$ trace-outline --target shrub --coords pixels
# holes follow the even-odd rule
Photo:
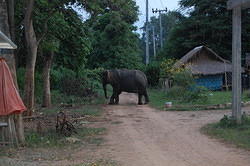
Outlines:
[[[185,71],[175,73],[173,76],[173,84],[174,86],[167,91],[167,95],[171,98],[175,100],[179,100],[185,102],[196,102],[194,101],[206,102],[208,99],[207,93],[207,89],[203,87],[199,87],[195,85],[195,83],[194,79],[190,71],[185,70]]]
[[[163,60],[160,65],[160,73],[161,77],[166,78],[167,78],[171,79],[173,76],[175,74],[185,71],[185,68],[184,67],[174,68],[174,64],[178,61],[177,60],[172,58],[168,58],[168,59]]]
[[[97,91],[100,87],[100,74],[102,73],[103,69],[99,68],[99,69],[90,70],[86,69],[79,70],[78,72],[75,72],[69,69],[64,68],[60,68],[56,70],[52,70],[52,79],[51,81],[52,89],[57,90],[67,95],[71,95],[75,96],[84,97],[92,96],[97,94]]]
[[[158,62],[154,62],[150,64],[146,67],[145,72],[145,73],[147,77],[149,86],[155,87],[156,86],[159,84],[160,72],[160,67]]]
[[[208,98],[208,94],[207,96],[208,92],[207,94],[208,90],[204,87],[203,87],[198,86],[194,87],[185,91],[184,90],[183,97],[184,95],[183,100],[183,101],[190,102],[195,102],[195,101],[197,102],[198,101],[202,103],[207,102]]]
[[[178,86],[174,86],[168,90],[166,94],[167,94],[168,97],[175,100],[183,100],[184,97],[183,92],[186,92],[186,89],[182,87]]]
[[[184,70],[184,71],[176,73],[172,76],[173,80],[173,84],[176,86],[178,86],[182,87],[186,89],[193,87],[195,85],[195,81],[193,77],[191,72],[188,70]]]
[[[242,118],[242,122],[239,126],[237,123],[235,119],[234,119],[230,116],[224,115],[224,116],[219,122],[217,125],[217,127],[226,128],[233,128],[237,127],[242,129],[243,125],[246,128],[250,128],[250,117],[244,113],[243,112]]]

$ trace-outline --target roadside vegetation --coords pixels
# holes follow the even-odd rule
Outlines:
[[[218,109],[216,108],[208,108],[208,106],[213,106],[221,104],[228,104],[223,109],[231,107],[230,102],[231,104],[232,96],[231,98],[232,92],[230,91],[223,91],[225,90],[217,91],[213,91],[209,90],[205,87],[197,86],[195,82],[195,78],[188,69],[175,70],[173,68],[174,60],[169,60],[162,63],[161,62],[160,75],[162,77],[171,79],[172,85],[168,89],[164,89],[161,87],[157,88],[151,88],[149,91],[150,101],[150,105],[158,109],[165,110],[195,110],[214,109]],[[249,95],[249,91],[243,91],[242,101],[249,101],[250,99]],[[172,107],[164,108],[166,102],[172,102]]]
[[[206,97],[206,99],[190,100],[192,101],[184,100],[179,100],[177,99],[170,93],[161,89],[151,89],[149,90],[150,98],[150,105],[155,108],[162,110],[174,110],[178,111],[178,110],[182,111],[203,110],[208,108],[208,106],[222,104],[231,103],[232,98],[231,95],[232,91],[212,91],[214,92],[209,91],[205,91],[202,95]],[[249,91],[244,91],[242,99],[244,101],[250,101],[249,95]],[[165,103],[167,102],[172,102],[172,107],[166,109],[165,107]],[[186,92],[180,91],[178,92],[182,94],[181,95]],[[226,108],[230,108],[230,105],[229,107]]]
[[[81,127],[76,130],[77,132],[70,137],[66,137],[55,132],[55,130],[50,130],[44,133],[40,134],[36,132],[27,132],[26,135],[26,143],[27,147],[34,148],[58,148],[67,146],[71,146],[75,147],[75,145],[79,146],[79,145],[88,143],[91,144],[100,145],[104,141],[101,137],[97,137],[99,136],[105,132],[105,128],[97,128]]]
[[[209,124],[202,128],[201,131],[205,134],[210,135],[211,137],[219,139],[226,143],[233,144],[237,146],[245,149],[250,150],[250,139],[249,141],[250,135],[250,117],[244,114],[243,113],[242,120],[242,124],[238,125],[234,120],[229,117],[225,115],[219,122],[211,124]]]
[[[99,161],[91,162],[87,162],[80,164],[74,165],[77,166],[119,166],[119,165],[116,161],[108,160],[97,160]]]

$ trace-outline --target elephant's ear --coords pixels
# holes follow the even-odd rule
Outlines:
[[[112,83],[118,83],[119,81],[119,75],[118,71],[114,70],[108,70],[107,77],[108,80]]]
[[[105,71],[107,72],[106,75],[108,77],[106,77],[108,81],[111,81],[112,79],[112,74],[109,70]]]

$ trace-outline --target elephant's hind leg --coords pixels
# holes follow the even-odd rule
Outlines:
[[[138,105],[142,105],[143,104],[142,101],[142,94],[140,93],[138,93]]]
[[[149,103],[149,99],[146,89],[144,92],[145,102],[145,104]]]
[[[115,95],[113,93],[112,96],[110,98],[110,102],[109,103],[110,105],[115,104],[114,99],[115,101]]]

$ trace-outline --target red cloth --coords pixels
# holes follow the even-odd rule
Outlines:
[[[20,96],[16,88],[15,87],[11,73],[8,66],[5,61],[5,60],[0,58],[0,116],[12,114],[17,113],[21,113],[25,111],[26,109]]]

